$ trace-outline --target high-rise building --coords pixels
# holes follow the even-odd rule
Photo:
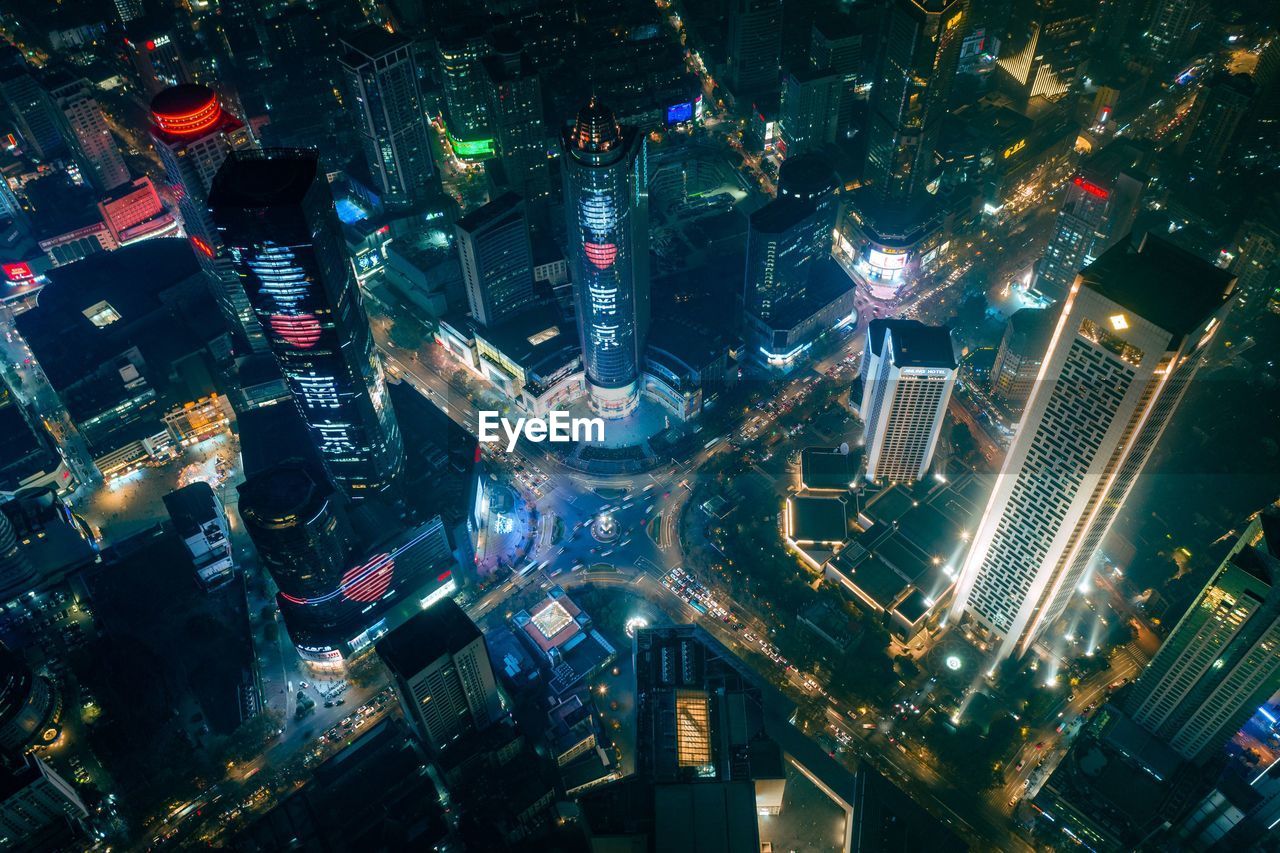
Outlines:
[[[481,159],[494,153],[486,74],[480,61],[490,53],[490,44],[486,28],[477,22],[468,20],[446,28],[436,37],[436,53],[445,109],[444,121],[449,141],[455,155],[462,159]]]
[[[241,284],[234,272],[212,221],[207,205],[208,193],[214,177],[230,151],[250,149],[256,145],[248,126],[222,108],[217,95],[209,88],[193,84],[185,84],[162,90],[151,101],[152,139],[179,208],[185,230],[196,251],[196,257],[205,273],[227,327],[242,344],[255,351],[265,351],[266,341]]]
[[[620,125],[609,108],[593,98],[562,133],[562,168],[570,266],[573,280],[584,367],[591,406],[602,416],[617,418],[630,413],[638,401],[640,365],[649,322],[647,147],[645,137],[636,127]]]
[[[1177,151],[1189,157],[1191,175],[1201,180],[1214,178],[1221,168],[1226,155],[1251,108],[1256,91],[1252,78],[1245,74],[1223,74],[1217,75],[1198,92]]]
[[[964,4],[961,0],[929,0],[923,4],[910,0],[894,0],[884,12],[881,30],[879,58],[871,92],[865,179],[876,187],[876,195],[884,202],[906,203],[918,198],[932,178],[934,155],[946,108],[963,32]]]
[[[1077,273],[1128,233],[1137,215],[1149,177],[1147,169],[1148,150],[1118,139],[1085,163],[1067,186],[1062,207],[1044,255],[1036,265],[1033,288],[1051,301],[1061,301],[1067,294]]]
[[[769,323],[804,302],[815,255],[813,238],[818,210],[816,205],[798,198],[782,195],[750,214],[748,226],[744,294],[744,309],[749,316]]]
[[[736,98],[778,90],[781,60],[783,0],[730,0],[726,46],[726,79]]]
[[[350,496],[359,500],[391,489],[403,466],[404,448],[358,286],[340,232],[332,195],[313,151],[232,151],[215,177],[208,202],[220,236],[289,387],[332,479]]]
[[[465,733],[482,730],[500,718],[503,710],[483,633],[454,601],[446,598],[418,613],[381,639],[376,645],[377,653],[391,672],[400,703],[413,728],[426,745],[437,751]]]
[[[321,651],[336,646],[349,637],[341,630],[344,598],[339,592],[356,544],[347,511],[348,504],[319,467],[299,459],[287,460],[253,475],[238,487],[239,496],[238,511],[263,565],[268,570],[278,590],[277,600],[291,639],[300,647]]]
[[[1034,387],[1056,326],[1056,312],[1050,309],[1036,308],[1022,308],[1010,317],[998,349],[991,373],[991,396],[1015,415],[1021,415]]]
[[[45,760],[34,755],[6,756],[4,766],[0,766],[0,847],[7,849],[49,849],[38,842],[29,847],[23,844],[43,835],[51,825],[64,824],[61,837],[54,831],[60,847],[62,841],[70,842],[90,813],[74,787],[51,768]]]
[[[167,88],[194,83],[194,78],[172,33],[151,24],[143,19],[127,27],[127,36],[124,40],[125,51],[134,67],[140,86],[147,95],[154,96]]]
[[[961,571],[950,619],[957,622],[965,612],[999,640],[996,661],[1026,653],[1063,611],[1092,564],[1093,558],[1196,372],[1206,346],[1220,326],[1236,281],[1230,274],[1169,243],[1148,235],[1139,245],[1121,242],[1080,273],[1064,303],[1048,352]]]
[[[82,78],[73,78],[53,86],[50,93],[58,107],[62,110],[75,148],[85,168],[86,176],[99,192],[106,192],[130,181],[130,175],[106,122],[101,106],[93,96],[89,83]]]
[[[421,204],[429,197],[434,177],[427,120],[418,85],[418,75],[411,41],[379,27],[369,26],[343,38],[342,66],[344,71],[348,112],[358,132],[372,189],[387,207],[397,209]]]
[[[142,0],[114,0],[114,6],[118,20],[122,23],[126,24],[141,17],[144,13],[144,9]]]
[[[468,214],[456,223],[455,231],[465,288],[472,315],[476,321],[487,327],[494,325],[530,306],[534,302],[533,257],[524,200],[514,193],[507,192]]]
[[[810,35],[809,66],[813,70],[829,69],[840,76],[839,111],[837,123],[838,133],[852,134],[858,86],[867,72],[867,55],[875,46],[869,28],[863,25],[863,20],[852,15],[841,15],[813,24]]]
[[[1249,717],[1280,688],[1280,509],[1272,507],[1255,516],[1130,690],[1124,704],[1132,719],[1160,737],[1185,759],[1203,762],[1217,755]]]
[[[865,475],[871,481],[911,482],[924,478],[931,464],[956,377],[957,368],[950,328],[943,326],[930,326],[914,320],[876,319],[869,323],[862,367],[863,393],[860,410],[864,421]]]
[[[507,185],[524,198],[531,201],[546,197],[551,189],[547,149],[547,137],[543,117],[541,81],[533,62],[516,36],[510,30],[500,30],[492,35],[492,54],[481,61],[488,80],[490,114]]]
[[[1233,242],[1231,254],[1235,257],[1231,270],[1237,275],[1242,297],[1245,301],[1243,310],[1248,317],[1265,307],[1280,311],[1280,193],[1256,201],[1246,221],[1242,222]]]
[[[1151,55],[1159,61],[1171,65],[1177,64],[1188,56],[1200,24],[1206,20],[1210,6],[1202,0],[1156,0],[1151,9],[1144,32],[1142,36]]]
[[[831,68],[821,69],[802,69],[788,74],[782,87],[780,129],[784,154],[788,157],[815,150],[836,141],[844,77]]]
[[[40,160],[51,160],[68,153],[63,132],[63,117],[56,103],[32,72],[21,66],[0,69],[0,103],[5,106],[21,139],[24,151]]]
[[[1098,13],[1098,3],[1087,0],[1019,0],[1008,21],[1008,37],[1002,40],[998,65],[1008,76],[1020,94],[1030,98],[1043,97],[1049,100],[1058,100],[1069,92],[1085,54],[1086,46]]]

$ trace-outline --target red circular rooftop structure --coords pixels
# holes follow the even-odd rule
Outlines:
[[[151,102],[152,119],[157,128],[165,133],[176,136],[194,136],[215,128],[222,119],[222,110],[216,94],[209,88],[201,85],[188,83],[167,88],[156,95]]]

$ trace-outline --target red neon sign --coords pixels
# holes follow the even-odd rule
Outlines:
[[[195,109],[184,113],[164,113],[153,111],[153,120],[159,129],[170,134],[180,136],[188,136],[202,133],[216,126],[221,118],[222,111],[216,95],[210,92],[209,100]]]
[[[343,577],[341,587],[344,597],[351,601],[367,603],[379,600],[389,589],[394,570],[394,562],[389,554],[381,554],[366,564],[349,569]]]
[[[438,576],[436,581],[441,582],[448,580],[452,574],[452,570],[447,570],[439,575]]]
[[[1074,185],[1080,188],[1089,194],[1097,198],[1104,200],[1109,197],[1109,192],[1104,188],[1086,180],[1082,177],[1078,176],[1073,179]]]
[[[13,284],[23,284],[31,282],[35,277],[33,272],[28,264],[24,262],[2,264],[2,266],[6,279]]]
[[[288,315],[284,314],[272,314],[269,319],[269,324],[272,331],[282,339],[298,349],[309,349],[315,346],[321,337],[322,331],[321,325],[315,316],[311,314]]]
[[[209,258],[214,258],[214,252],[211,246],[205,241],[199,237],[192,235],[190,240],[194,248],[202,254]]]
[[[615,244],[609,243],[600,244],[585,242],[584,249],[586,256],[595,267],[601,270],[608,269],[615,261],[617,253],[617,248]]]

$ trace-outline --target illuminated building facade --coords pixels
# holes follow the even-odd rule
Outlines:
[[[368,647],[373,640],[411,614],[456,591],[455,567],[446,532],[439,516],[415,528],[389,534],[380,529],[371,536],[361,534],[353,526],[348,503],[319,466],[294,458],[258,472],[238,487],[240,515],[260,557],[278,588],[277,600],[289,635],[303,658],[315,662],[337,662]]]
[[[618,418],[630,413],[637,403],[641,359],[649,321],[647,153],[645,138],[633,127],[620,125],[610,109],[592,98],[562,135],[564,190],[569,252],[590,404],[604,418]]]
[[[869,323],[862,367],[863,395],[860,409],[865,425],[865,476],[870,481],[911,482],[923,478],[929,470],[957,374],[957,367],[950,329],[943,326],[929,326],[914,320],[876,319]]]
[[[410,40],[370,25],[344,38],[341,62],[344,74],[348,112],[358,133],[369,178],[385,206],[393,209],[410,207],[426,202],[432,188],[434,175],[426,116],[418,86],[418,74]]]
[[[1011,80],[1021,95],[1056,100],[1066,95],[1074,81],[1099,11],[1098,4],[1082,0],[1021,0],[1009,21],[1010,36],[1001,42],[1001,55],[997,65]]]
[[[352,267],[345,253],[332,198],[314,153],[290,150],[235,152],[225,161],[213,183],[209,203],[218,230],[302,416],[333,480],[353,499],[367,498],[390,490],[403,467],[403,444]]]
[[[1060,616],[1090,569],[1093,558],[1197,371],[1203,352],[1219,327],[1236,280],[1231,275],[1160,239],[1147,236],[1140,245],[1118,244],[1079,274],[1064,305],[1035,386],[962,568],[950,620],[966,614],[999,640],[994,661],[1025,654]]]
[[[1198,762],[1214,758],[1260,705],[1264,705],[1280,685],[1280,512],[1273,506],[1251,520],[1234,546],[1173,630],[1126,697],[1126,708],[1133,720],[1165,740],[1181,757]]]
[[[206,275],[227,327],[242,344],[255,351],[265,351],[266,341],[243,288],[231,267],[208,210],[208,193],[214,177],[230,151],[252,149],[256,144],[248,127],[223,109],[217,95],[209,88],[193,84],[183,84],[160,91],[151,101],[152,139],[179,208],[185,231],[195,250],[195,255]]]
[[[76,147],[87,172],[86,176],[99,192],[106,192],[129,181],[130,176],[105,119],[101,106],[93,96],[90,84],[82,78],[77,77],[50,88],[50,93],[61,110],[74,137]]]
[[[1057,302],[1066,296],[1077,273],[1128,233],[1137,215],[1148,178],[1141,164],[1144,155],[1124,141],[1117,141],[1095,156],[1068,183],[1062,207],[1044,255],[1036,266],[1033,289],[1047,299]]]
[[[482,730],[500,718],[502,710],[495,677],[483,635],[478,627],[454,601],[446,598],[417,614],[376,643],[377,653],[390,670],[402,709],[423,742],[436,751],[467,732]]]
[[[491,52],[488,36],[484,29],[469,21],[444,29],[436,39],[436,53],[445,107],[444,121],[449,141],[455,155],[464,160],[484,159],[493,155],[494,151],[486,76],[480,61]]]

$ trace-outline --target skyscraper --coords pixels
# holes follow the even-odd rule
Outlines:
[[[436,37],[436,53],[445,105],[444,121],[450,144],[457,156],[464,159],[489,157],[493,152],[492,130],[486,75],[480,61],[491,52],[487,31],[475,21],[465,20],[445,29]]]
[[[256,145],[248,126],[223,109],[217,95],[209,88],[193,84],[185,84],[162,90],[151,101],[152,139],[179,207],[185,230],[195,249],[227,327],[240,342],[255,351],[265,351],[266,341],[241,284],[231,267],[208,210],[208,193],[214,177],[230,151],[252,148]]]
[[[748,95],[778,90],[781,62],[782,17],[783,7],[782,0],[730,0],[726,49],[727,80],[730,88],[739,99]]]
[[[354,536],[347,514],[347,503],[318,466],[294,458],[259,472],[239,486],[238,510],[263,565],[267,568],[278,590],[277,602],[293,643],[323,659],[324,653],[351,636],[342,630],[344,597],[338,593],[353,555]]]
[[[831,69],[802,69],[788,74],[782,87],[781,100],[781,133],[786,157],[790,157],[804,152],[816,150],[836,140],[841,100],[844,87],[844,76]]]
[[[50,94],[63,113],[78,155],[86,170],[86,176],[99,192],[109,191],[129,181],[130,176],[107,124],[100,105],[93,96],[89,83],[82,78],[75,77],[54,85]]]
[[[881,31],[879,59],[870,97],[870,115],[868,129],[866,179],[873,184],[880,201],[902,203],[916,200],[932,177],[934,153],[946,110],[951,83],[953,79],[963,30],[964,6],[962,0],[928,0],[922,4],[910,0],[893,0],[885,11]]]
[[[194,83],[193,76],[172,33],[141,18],[126,28],[127,36],[124,40],[125,51],[134,67],[140,86],[147,95],[154,96],[167,88]]]
[[[813,241],[814,223],[819,210],[813,203],[794,197],[782,195],[750,214],[748,224],[744,295],[744,309],[750,317],[769,323],[803,303],[815,256]]]
[[[433,749],[438,750],[456,738],[471,731],[481,730],[501,717],[502,709],[494,674],[483,635],[478,627],[452,599],[445,598],[417,614],[376,643],[377,652],[390,671],[403,710],[420,738]]]
[[[1209,5],[1202,0],[1157,0],[1150,7],[1151,11],[1147,21],[1146,28],[1142,35],[1149,51],[1154,58],[1167,64],[1176,64],[1186,58],[1195,39],[1198,24],[1203,23],[1208,14]]]
[[[1062,206],[1044,255],[1036,264],[1033,288],[1045,297],[1056,302],[1065,298],[1077,273],[1128,233],[1136,217],[1149,177],[1146,170],[1147,151],[1118,139],[1084,164],[1067,186]]]
[[[343,38],[343,67],[348,111],[359,135],[372,190],[379,194],[383,203],[394,210],[411,207],[426,200],[432,187],[433,169],[426,116],[421,99],[411,41],[379,27],[369,26]]]
[[[1214,178],[1222,167],[1223,161],[1251,107],[1256,93],[1255,85],[1250,75],[1219,73],[1198,92],[1178,149],[1180,153],[1185,152],[1190,160],[1190,169],[1193,176],[1201,180]]]
[[[1030,397],[1049,346],[1057,321],[1056,312],[1049,309],[1023,308],[1013,314],[1009,319],[992,367],[990,392],[995,400],[1004,405],[1013,415],[1020,415]]]
[[[534,300],[533,283],[533,258],[524,201],[519,195],[507,192],[460,219],[456,224],[455,229],[464,282],[472,316],[485,327],[494,325],[528,307]]]
[[[562,134],[564,194],[569,253],[590,405],[603,417],[624,417],[638,402],[638,381],[649,319],[647,152],[645,137],[634,127],[620,125],[611,110],[593,98]]]
[[[863,393],[860,410],[866,427],[864,432],[866,476],[871,481],[912,482],[925,476],[930,466],[956,377],[957,367],[950,329],[942,326],[929,326],[914,320],[878,319],[869,323],[862,367]]]
[[[491,36],[493,53],[481,61],[488,81],[490,114],[507,185],[529,201],[546,197],[551,191],[547,151],[547,136],[543,120],[541,83],[536,68],[517,37],[510,30],[500,30]]]
[[[329,189],[313,151],[274,150],[232,152],[215,177],[208,201],[212,216],[266,337],[331,477],[349,496],[359,499],[390,490],[403,466],[403,445],[354,273],[346,253]]]
[[[66,154],[68,150],[62,132],[63,118],[55,102],[32,73],[23,67],[0,69],[0,102],[7,110],[22,141],[22,146],[27,153],[40,160],[50,160]]]
[[[1033,391],[961,570],[950,618],[956,622],[965,612],[999,640],[996,660],[1026,653],[1064,610],[1090,566],[1096,552],[1196,372],[1206,346],[1219,327],[1235,282],[1232,275],[1162,240],[1148,235],[1137,247],[1123,241],[1081,272],[1066,299]]]
[[[1074,81],[1098,12],[1098,3],[1087,0],[1019,0],[1008,22],[1008,36],[1001,42],[1001,56],[997,64],[1009,77],[1022,95],[1029,98],[1040,97],[1056,100],[1066,95]]]
[[[1203,762],[1220,752],[1245,721],[1280,688],[1280,509],[1271,507],[1254,517],[1199,595],[1174,628],[1126,697],[1126,708],[1133,720],[1162,738],[1185,759]]]

